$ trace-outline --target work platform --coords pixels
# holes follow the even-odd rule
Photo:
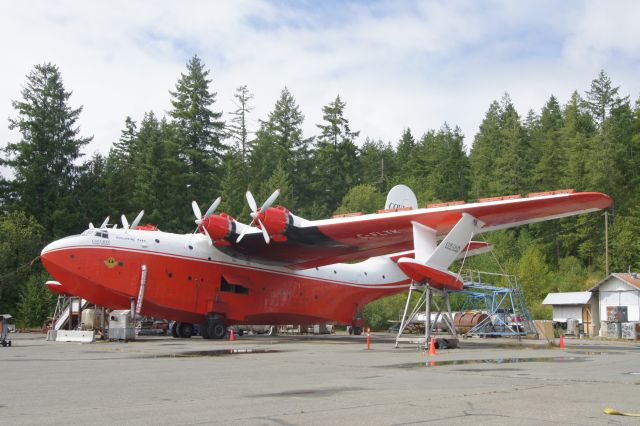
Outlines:
[[[396,349],[402,343],[416,344],[426,350],[432,337],[436,338],[438,347],[456,347],[459,336],[454,315],[451,308],[450,295],[460,295],[463,299],[460,312],[475,311],[484,313],[480,320],[461,336],[466,337],[472,336],[519,337],[535,333],[535,328],[525,302],[517,277],[513,275],[476,271],[469,271],[459,277],[463,280],[464,285],[462,290],[435,289],[426,283],[413,282],[410,287],[395,343]],[[424,325],[424,335],[407,334],[409,327],[416,324]],[[412,308],[412,299],[416,293],[420,295]],[[492,282],[501,281],[506,286],[497,286]],[[438,324],[443,332],[437,333]],[[434,299],[437,295],[441,300]]]

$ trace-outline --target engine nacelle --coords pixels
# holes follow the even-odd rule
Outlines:
[[[293,226],[293,217],[285,207],[278,205],[279,206],[267,208],[264,212],[259,212],[259,217],[271,239],[277,242],[284,242],[288,238],[284,235],[289,226]]]
[[[231,243],[225,239],[235,232],[235,222],[232,216],[225,213],[214,215],[212,215],[202,220],[202,223],[199,227],[199,231],[204,232],[201,227],[205,227],[208,233],[213,242],[216,246],[227,246]]]

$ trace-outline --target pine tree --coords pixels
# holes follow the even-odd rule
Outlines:
[[[230,150],[225,157],[223,162],[224,174],[221,185],[222,190],[221,193],[222,201],[218,211],[225,212],[241,219],[248,217],[250,211],[246,201],[245,194],[248,188],[249,183],[245,165],[242,160],[242,154],[234,150]]]
[[[39,253],[45,242],[49,240],[45,235],[45,229],[35,218],[26,214],[22,211],[15,211],[0,217],[0,312],[15,312],[15,307],[19,298],[20,289],[33,273],[39,273],[41,270],[38,262],[31,268],[30,263]],[[39,286],[44,287],[41,280]]]
[[[597,78],[592,81],[590,90],[586,92],[586,106],[591,112],[596,121],[600,126],[604,122],[612,108],[613,108],[628,100],[628,96],[623,98],[618,97],[619,86],[613,87],[610,79],[603,69],[601,70]]]
[[[583,110],[583,102],[578,93],[574,91],[569,102],[565,105],[563,113],[563,120],[564,124],[559,136],[565,148],[566,156],[566,163],[563,169],[563,177],[561,186],[578,190],[585,190],[587,187],[587,173],[586,164],[589,153],[589,139],[593,134],[595,130],[595,125],[590,115]]]
[[[324,122],[316,126],[322,131],[318,138],[320,142],[331,143],[336,150],[339,143],[347,140],[353,142],[359,135],[359,131],[351,132],[349,121],[344,116],[344,111],[346,107],[346,103],[341,100],[338,94],[334,100],[322,108]]]
[[[68,104],[71,92],[65,90],[60,72],[57,66],[50,63],[46,63],[34,67],[27,77],[27,83],[21,94],[22,100],[11,102],[17,116],[9,120],[9,128],[18,130],[21,135],[21,141],[9,143],[4,150],[8,157],[2,163],[12,168],[15,177],[10,183],[11,190],[17,195],[14,208],[20,209],[34,216],[45,227],[47,236],[56,237],[69,233],[79,221],[77,206],[74,195],[74,189],[80,169],[77,162],[81,155],[81,148],[91,141],[92,137],[80,137],[77,122],[83,107],[73,109]]]
[[[132,183],[136,181],[136,174],[138,171],[135,166],[138,161],[139,151],[136,146],[137,138],[137,124],[131,117],[127,116],[125,120],[125,126],[121,133],[119,140],[114,143],[106,160],[104,175],[106,190],[101,194],[102,198],[106,200],[110,209],[110,214],[128,211],[133,207],[135,207],[132,203],[132,193],[134,189]]]
[[[552,95],[543,108],[539,121],[539,126],[531,142],[536,148],[535,157],[537,161],[534,168],[533,175],[533,189],[541,191],[558,189],[563,178],[563,169],[566,162],[565,146],[561,145],[560,133],[564,125],[561,109],[555,97]]]
[[[359,150],[359,156],[358,160],[359,168],[359,182],[372,185],[380,191],[385,192],[389,189],[392,184],[392,179],[400,181],[401,179],[397,177],[395,153],[390,143],[385,143],[382,141],[374,141],[367,138]]]
[[[530,187],[530,165],[532,161],[530,150],[526,135],[518,114],[509,96],[506,93],[501,102],[501,107],[499,139],[497,140],[496,161],[492,171],[493,179],[489,183],[490,193],[497,195],[506,195],[526,192]]]
[[[291,191],[291,199],[308,207],[313,196],[310,190],[310,169],[309,146],[311,141],[303,137],[302,125],[305,119],[290,91],[285,87],[275,105],[274,109],[269,115],[267,121],[260,121],[260,127],[256,133],[256,137],[250,159],[250,189],[255,192],[260,189],[260,185],[271,177],[275,169],[280,163],[290,179]],[[290,204],[287,208],[295,211],[297,206]]]
[[[500,117],[503,113],[500,105],[497,101],[493,101],[490,106],[480,126],[480,130],[475,137],[470,156],[471,182],[471,194],[475,198],[491,195],[500,195],[491,192],[490,184],[493,180],[495,163],[497,156],[498,146],[498,142],[500,138]]]
[[[334,211],[348,190],[358,182],[358,168],[357,147],[354,142],[359,133],[351,131],[349,121],[344,115],[346,104],[337,95],[335,100],[322,108],[323,114],[323,123],[317,125],[321,132],[318,138],[317,148],[314,154],[314,168],[313,181],[316,186],[318,196],[317,201],[325,205],[328,212]]]
[[[183,200],[186,204],[189,196],[201,199],[209,199],[216,193],[219,183],[216,171],[224,152],[223,142],[225,123],[221,120],[222,112],[214,112],[212,108],[217,94],[209,89],[211,81],[209,77],[209,72],[196,54],[187,64],[187,74],[182,74],[176,85],[175,91],[169,91],[172,97],[171,102],[173,108],[169,113],[172,123],[176,130],[175,141],[178,145],[180,158],[184,161],[188,167],[189,179],[191,183],[190,189]]]
[[[251,147],[247,119],[248,121],[248,115],[254,108],[249,104],[253,98],[253,94],[248,90],[246,84],[239,87],[234,95],[236,109],[231,114],[233,116],[228,127],[229,135],[234,142],[236,151],[240,152],[242,163],[246,163]]]

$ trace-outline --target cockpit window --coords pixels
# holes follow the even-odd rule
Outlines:
[[[95,230],[95,236],[97,237],[104,238],[108,238],[108,231],[105,229]]]

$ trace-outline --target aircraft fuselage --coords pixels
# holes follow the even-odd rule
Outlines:
[[[98,305],[113,309],[127,309],[134,298],[141,308],[140,314],[193,323],[203,323],[208,315],[215,314],[224,318],[225,324],[310,324],[324,322],[351,324],[361,308],[372,300],[406,290],[410,281],[402,272],[394,261],[386,257],[378,257],[354,264],[337,264],[302,270],[293,270],[282,266],[267,265],[229,256],[209,244],[208,238],[201,234],[181,235],[156,231],[113,229],[88,229],[83,234],[69,237],[53,242],[43,249],[41,256],[44,265],[54,278],[62,283],[66,291]],[[137,301],[140,290],[143,264],[147,270],[143,298]],[[271,248],[277,250],[277,242]]]

